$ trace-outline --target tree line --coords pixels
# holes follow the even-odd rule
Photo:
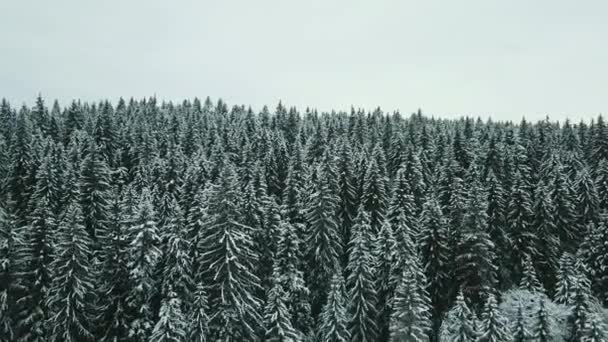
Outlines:
[[[40,95],[33,106],[13,107],[4,99],[0,107],[0,341],[155,341],[260,341],[277,342],[332,341],[482,341],[608,341],[608,170],[608,129],[602,115],[588,122],[496,122],[466,117],[456,120],[436,119],[418,112],[405,116],[380,110],[321,113],[282,105],[257,112],[244,106],[229,107],[222,99],[158,103],[156,98],[92,102],[73,101],[67,107],[47,106]]]

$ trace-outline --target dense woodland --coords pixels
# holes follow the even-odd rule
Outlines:
[[[608,128],[601,116],[586,122],[485,122],[479,119],[442,120],[423,115],[359,111],[323,113],[279,106],[255,112],[241,105],[230,108],[222,100],[188,101],[178,104],[151,99],[92,103],[75,101],[64,107],[37,99],[33,106],[14,107],[3,99],[0,110],[0,341],[155,341],[267,341],[271,342],[345,341],[478,341],[483,342],[608,341]]]

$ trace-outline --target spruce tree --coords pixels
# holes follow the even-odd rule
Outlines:
[[[149,340],[151,342],[183,342],[187,341],[187,322],[181,309],[182,304],[175,293],[170,290],[169,291],[166,299],[164,299],[160,309],[159,318],[155,325]]]
[[[479,334],[478,342],[493,342],[510,341],[510,335],[508,329],[508,322],[505,317],[503,317],[498,309],[496,298],[493,294],[490,294],[485,303],[481,317],[481,324]]]
[[[538,279],[535,268],[533,264],[530,256],[526,256],[523,261],[523,271],[522,276],[520,280],[519,287],[523,289],[527,290],[531,292],[535,292],[544,293],[544,289],[542,285]]]
[[[128,233],[130,241],[128,252],[129,257],[127,264],[131,286],[127,299],[127,309],[132,318],[130,324],[129,337],[136,341],[146,341],[149,337],[154,325],[153,318],[152,299],[157,293],[156,268],[162,255],[160,248],[160,238],[155,211],[152,204],[152,197],[149,189],[144,189],[140,195],[138,207],[129,220],[130,225]]]
[[[438,201],[431,197],[425,204],[421,217],[421,233],[419,239],[422,263],[429,283],[428,291],[431,299],[434,319],[438,320],[443,312],[449,304],[451,285],[450,253],[449,246],[448,225],[447,221],[444,217]]]
[[[323,307],[320,316],[320,324],[318,330],[318,338],[320,341],[335,342],[345,342],[350,341],[351,336],[347,327],[348,320],[346,310],[346,302],[344,285],[344,281],[341,270],[336,269],[332,276],[326,302]]]
[[[420,286],[418,278],[413,270],[416,262],[414,257],[410,257],[407,262],[406,268],[400,278],[400,282],[395,291],[393,306],[393,311],[390,320],[390,341],[428,341],[431,324],[430,320],[431,316],[430,309],[428,305],[429,301],[427,293],[420,291]]]
[[[0,341],[7,342],[15,340],[18,332],[16,324],[17,306],[17,296],[19,288],[17,282],[19,273],[18,268],[17,247],[24,243],[10,216],[0,204]]]
[[[369,163],[364,182],[364,187],[362,197],[362,203],[367,212],[369,212],[371,226],[374,232],[378,232],[386,216],[386,212],[388,204],[387,191],[387,181],[385,177],[382,173],[376,161],[373,158]]]
[[[554,208],[553,203],[548,193],[547,188],[541,181],[537,186],[535,192],[535,199],[533,209],[533,218],[532,225],[534,229],[535,239],[534,237],[535,246],[533,250],[539,254],[535,255],[528,255],[535,260],[535,264],[538,270],[539,279],[547,289],[554,289],[559,261],[560,244],[558,232],[553,220],[553,214]]]
[[[94,285],[96,272],[92,263],[92,242],[89,237],[84,226],[84,221],[80,207],[75,204],[68,207],[65,216],[59,224],[56,239],[57,243],[56,256],[51,265],[52,269],[53,279],[49,290],[47,302],[50,312],[46,322],[50,341],[91,341],[95,339],[94,332],[93,320],[99,312],[95,305],[95,298]]]
[[[474,315],[471,311],[466,303],[462,292],[459,292],[454,306],[447,314],[443,321],[441,330],[441,341],[470,342],[476,342],[478,337],[478,333],[476,329],[476,324]]]
[[[513,342],[530,342],[532,337],[532,336],[527,326],[526,318],[523,310],[523,306],[521,303],[518,305],[518,309],[516,319],[512,324],[511,333],[513,337]]]
[[[281,281],[278,269],[274,268],[272,280],[272,285],[267,295],[267,300],[264,312],[265,341],[270,342],[294,342],[301,341],[301,337],[292,324],[292,318],[286,304],[288,297],[281,285]]]
[[[338,199],[331,189],[331,181],[328,179],[329,175],[324,172],[319,171],[316,187],[309,201],[307,213],[306,213],[308,225],[308,235],[306,243],[308,249],[307,253],[309,272],[309,281],[312,299],[312,310],[314,317],[318,314],[329,288],[329,282],[334,271],[339,264],[339,259],[342,254],[342,248],[339,237],[339,228],[335,218],[337,210]]]
[[[494,246],[487,231],[487,215],[486,213],[487,205],[483,191],[479,183],[475,179],[475,170],[469,170],[470,190],[466,203],[464,216],[461,229],[462,231],[460,239],[458,241],[455,260],[456,264],[456,277],[461,288],[464,293],[471,297],[474,304],[478,305],[483,302],[484,295],[494,287],[496,278]]]
[[[240,197],[237,177],[231,165],[227,163],[220,173],[217,184],[212,185],[208,194],[206,204],[207,210],[204,220],[205,236],[200,242],[198,247],[201,251],[199,263],[205,282],[208,286],[209,302],[211,310],[209,315],[210,338],[225,341],[258,340],[262,322],[260,312],[261,305],[260,300],[253,295],[259,291],[259,279],[253,272],[253,264],[257,259],[252,250],[253,246],[250,227],[243,224],[243,214],[239,209]]]
[[[389,328],[390,326],[390,316],[392,313],[392,300],[395,289],[394,279],[397,268],[398,259],[396,243],[393,231],[389,221],[385,220],[377,237],[374,251],[374,255],[376,259],[375,276],[376,289],[378,302],[377,307],[377,318],[378,325],[379,341],[388,341],[390,334]]]
[[[348,276],[346,284],[347,286],[349,302],[348,307],[348,327],[352,341],[362,342],[367,341],[373,341],[377,340],[376,311],[377,294],[374,285],[374,271],[375,261],[372,254],[373,242],[373,232],[367,212],[360,205],[358,212],[352,231],[351,240],[349,244],[349,261],[346,269]]]
[[[194,294],[190,314],[188,335],[189,341],[198,342],[207,342],[208,340],[209,326],[208,328],[209,318],[208,314],[209,310],[207,299],[207,295],[204,286],[201,284],[197,284]]]

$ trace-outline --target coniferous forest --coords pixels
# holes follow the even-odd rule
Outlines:
[[[154,99],[67,103],[66,107],[39,97],[32,106],[13,106],[3,99],[0,106],[0,341],[215,342],[261,341],[276,342],[475,341],[483,342],[608,341],[608,127],[601,116],[582,122],[495,122],[472,118],[444,121],[419,112],[405,115],[377,110],[322,113],[309,109],[278,106],[257,111],[208,99],[161,103]]]

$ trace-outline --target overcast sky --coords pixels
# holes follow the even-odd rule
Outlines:
[[[92,100],[157,95],[158,99],[177,100],[199,96],[221,97],[230,104],[246,104],[258,109],[266,103],[273,109],[280,99],[288,105],[316,107],[320,110],[381,107],[386,111],[398,110],[407,114],[421,107],[425,113],[441,117],[472,115],[504,120],[539,119],[548,114],[552,119],[587,119],[608,111],[608,1],[536,0],[444,0],[440,1],[376,0],[358,1],[310,0],[176,1],[136,0],[49,0],[0,0],[0,95],[16,105],[26,102],[31,106],[39,91],[47,98],[58,98],[63,105],[74,98]]]

